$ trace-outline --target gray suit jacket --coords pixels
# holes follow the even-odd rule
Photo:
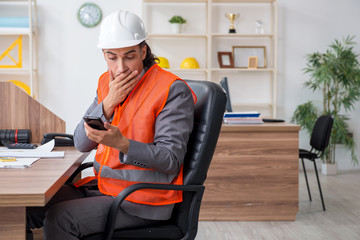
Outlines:
[[[177,80],[171,86],[166,103],[163,109],[156,119],[154,142],[149,144],[130,140],[129,150],[127,156],[120,152],[119,161],[123,163],[152,169],[169,175],[178,173],[183,162],[187,147],[188,139],[193,127],[194,111],[194,105],[191,92],[186,84]],[[132,215],[148,219],[161,220],[165,220],[170,218],[174,205],[154,206],[133,203],[126,201],[122,204],[123,210]],[[83,124],[85,120],[81,120],[74,132],[74,142],[77,149],[84,152],[94,149],[98,144],[87,138],[85,132]],[[96,96],[93,102],[84,115],[102,117],[103,121],[107,121],[103,114],[102,103],[98,104],[98,100]]]

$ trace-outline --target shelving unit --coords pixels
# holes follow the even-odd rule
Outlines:
[[[38,95],[37,72],[38,61],[37,50],[37,7],[36,0],[0,0],[0,8],[1,16],[12,17],[28,17],[29,25],[28,27],[0,27],[0,41],[5,41],[4,38],[10,38],[15,40],[18,36],[23,36],[23,56],[24,54],[22,68],[0,68],[1,81],[11,76],[11,78],[19,78],[30,87],[30,95],[37,99]],[[0,56],[7,47],[1,50]],[[28,41],[27,48],[24,45]]]
[[[170,63],[170,71],[185,79],[205,80],[219,82],[226,75],[230,86],[230,94],[234,111],[258,111],[267,117],[276,117],[277,59],[277,0],[201,0],[197,1],[163,0],[143,0],[143,20],[149,34],[150,42],[153,51],[157,56],[166,57]],[[232,46],[266,46],[267,68],[250,69],[236,68],[220,68],[218,61],[217,52],[232,52]],[[187,20],[184,31],[179,34],[171,34],[169,20],[173,15],[181,15]],[[201,69],[180,69],[181,61],[187,57],[195,57],[199,63]],[[236,34],[228,34],[230,22],[223,14],[230,13],[240,13],[240,17],[235,22]],[[264,34],[256,34],[255,20],[262,19],[264,23]]]

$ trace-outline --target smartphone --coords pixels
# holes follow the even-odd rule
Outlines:
[[[84,119],[84,121],[91,127],[98,130],[107,130],[104,126],[104,124],[100,117],[86,116],[82,118]]]

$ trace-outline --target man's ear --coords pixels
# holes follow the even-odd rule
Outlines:
[[[146,44],[139,50],[141,51],[141,55],[142,61],[146,58],[147,52],[147,45]]]

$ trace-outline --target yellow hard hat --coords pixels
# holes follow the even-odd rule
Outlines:
[[[195,69],[200,68],[198,63],[196,59],[192,57],[187,57],[189,58],[184,59],[182,63],[181,64],[180,68],[185,69]]]
[[[170,68],[168,60],[164,57],[157,57],[158,61],[157,59],[156,61],[161,68]]]

